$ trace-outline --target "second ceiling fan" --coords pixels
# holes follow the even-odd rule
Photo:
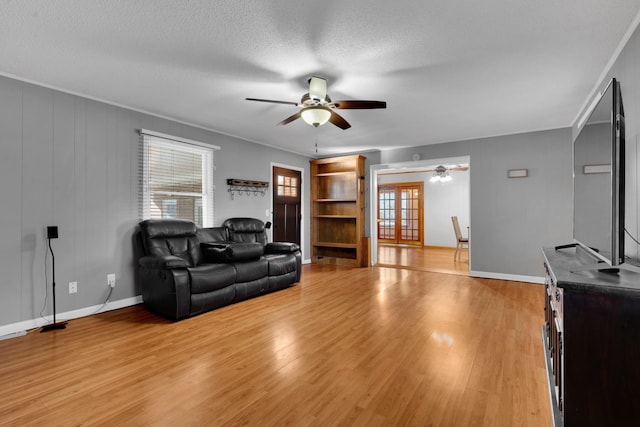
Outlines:
[[[295,102],[274,100],[253,98],[246,98],[246,100],[281,104],[294,105],[302,108],[297,113],[289,117],[278,123],[278,125],[285,125],[301,117],[307,123],[315,127],[325,124],[327,121],[335,125],[344,130],[352,126],[334,110],[341,109],[375,109],[386,108],[386,101],[348,100],[332,101],[327,93],[327,86],[326,79],[320,77],[312,76],[309,80],[309,92],[303,95],[300,102]]]

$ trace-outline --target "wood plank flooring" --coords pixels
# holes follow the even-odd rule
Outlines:
[[[540,332],[543,321],[543,287],[539,285],[382,267],[356,269],[327,265],[304,265],[302,282],[294,287],[174,323],[158,317],[137,306],[74,320],[64,330],[41,333],[35,330],[22,337],[0,341],[0,425],[33,426],[107,425],[114,426],[394,426],[551,426],[551,421]]]
[[[392,245],[380,244],[378,247],[378,265],[424,271],[463,275],[469,275],[469,269],[468,250],[462,250],[458,259],[454,259],[455,248],[443,247],[439,247],[400,245]]]

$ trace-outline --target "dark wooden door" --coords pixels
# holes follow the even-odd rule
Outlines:
[[[273,166],[273,183],[274,188],[273,195],[273,241],[281,241],[294,242],[300,245],[301,225],[301,172],[289,169]]]

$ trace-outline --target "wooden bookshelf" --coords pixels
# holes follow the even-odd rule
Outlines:
[[[368,240],[364,236],[364,165],[365,157],[359,155],[311,160],[311,236],[312,262],[342,264],[357,266],[366,266],[368,262],[364,245],[368,244]]]

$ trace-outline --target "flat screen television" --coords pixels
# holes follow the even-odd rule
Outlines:
[[[624,261],[624,238],[625,148],[624,112],[619,81],[611,79],[592,109],[574,141],[573,148],[574,215],[573,238],[576,244],[584,248],[596,258],[597,269],[615,271]],[[597,267],[603,262],[602,268]]]

